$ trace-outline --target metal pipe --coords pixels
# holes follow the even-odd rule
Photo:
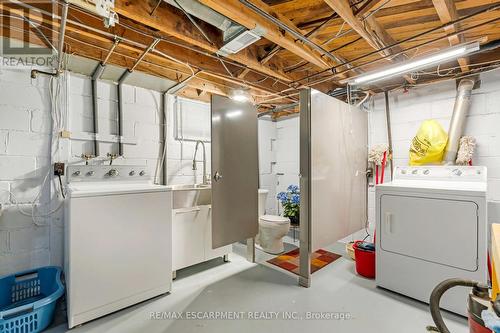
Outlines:
[[[456,99],[455,101],[453,113],[448,132],[448,141],[445,149],[443,161],[447,164],[455,164],[460,140],[464,130],[466,117],[471,105],[471,95],[475,82],[474,78],[462,79],[458,86]]]
[[[144,36],[157,38],[166,43],[184,48],[211,58],[218,59],[217,54],[204,51],[183,43],[177,42],[158,35],[152,35],[133,26],[120,22],[117,24],[138,33]],[[113,34],[102,30],[97,29],[74,20],[68,19],[67,21],[73,25],[77,26],[108,37],[117,37]],[[49,12],[25,3],[19,2],[12,0],[7,0],[17,4],[24,8],[37,11],[50,16],[54,19],[61,19],[61,17]],[[225,62],[243,69],[247,69],[252,72],[261,75],[265,75],[258,71],[250,68],[243,64],[226,59]],[[120,37],[121,40],[138,47],[145,47],[145,45],[124,37]],[[92,17],[97,18],[97,16],[79,7],[72,6],[72,9],[83,13]],[[289,84],[279,79],[274,79],[278,82],[289,87]],[[154,53],[158,53],[164,57],[167,55],[157,50],[153,50]],[[178,60],[176,62],[181,63],[189,67],[188,65]],[[246,84],[242,79],[240,84]],[[168,56],[170,60],[175,58]],[[216,75],[223,77],[220,73]],[[262,89],[264,88],[257,87],[257,89]],[[208,73],[211,71],[204,70]]]
[[[156,38],[153,41],[141,55],[134,64],[130,70],[130,72],[133,72],[135,69],[144,58],[151,50],[155,48],[158,43],[159,43],[160,39]]]
[[[93,126],[94,138],[93,142],[94,148],[94,157],[98,157],[100,153],[99,151],[98,136],[98,114],[97,81],[101,76],[105,68],[105,64],[99,63],[93,73],[91,79],[91,90],[93,106],[92,113],[93,111]]]
[[[393,161],[393,155],[392,136],[391,119],[390,115],[389,98],[388,91],[384,91],[385,105],[385,112],[387,128],[388,148],[388,157],[390,165],[391,178],[391,182],[393,179],[394,168]]]
[[[383,51],[428,34],[454,25],[468,19],[484,13],[500,9],[500,4],[496,4],[489,7],[482,9],[453,21],[441,25],[401,40],[365,54],[345,62],[339,64],[332,67],[310,75],[308,75],[291,83],[293,84],[316,77],[322,74],[329,72],[334,71],[338,68],[352,63]],[[433,39],[419,45],[413,46],[402,51],[391,55],[389,57],[400,54],[409,50],[446,38],[460,34],[464,32],[498,20],[500,18],[495,18],[465,29]],[[381,60],[386,58],[389,56],[385,56],[370,62],[352,67],[350,70],[361,67],[366,64]],[[333,75],[338,75],[347,71],[343,71]]]
[[[157,1],[156,5],[155,5],[150,13],[150,16],[153,16],[155,12],[158,8],[163,0],[157,0]]]
[[[335,13],[334,13],[331,15],[324,21],[321,24],[314,28],[312,30],[305,34],[306,39],[315,35],[333,19],[339,16]],[[261,63],[269,61],[272,57],[276,55],[279,51],[283,49],[283,48],[278,45],[274,45],[276,46],[265,56],[262,58]],[[306,64],[309,62],[300,62]]]
[[[468,27],[459,31],[438,37],[427,41],[420,44],[414,45],[398,52],[393,53],[389,55],[383,56],[379,58],[356,65],[348,69],[326,76],[322,77],[316,81],[308,82],[308,85],[312,87],[313,86],[318,84],[329,80],[336,76],[338,76],[353,70],[363,67],[367,65],[376,63],[385,59],[392,58],[395,56],[399,55],[411,50],[419,48],[423,46],[428,45],[441,40],[449,38],[477,28],[494,22],[500,20],[500,16],[492,19],[478,24],[473,26]],[[314,77],[326,71],[322,71],[305,78],[300,79],[291,83],[299,83],[303,80],[307,78]],[[341,66],[339,65],[331,69],[331,71],[335,71],[335,68]],[[363,58],[366,56],[362,56],[359,58]]]
[[[121,75],[121,76],[118,81],[118,87],[117,91],[118,99],[118,139],[119,147],[118,154],[119,156],[123,156],[123,142],[122,138],[123,132],[123,111],[124,107],[123,102],[123,83],[132,72],[133,71],[127,70]]]
[[[110,57],[119,43],[121,39],[118,37],[116,37],[114,42],[108,53],[105,58],[102,62],[102,65],[106,65],[110,58]]]
[[[60,30],[58,43],[58,53],[57,70],[58,74],[61,71],[62,67],[63,60],[64,42],[65,33],[67,20],[68,8],[69,4],[65,1],[64,0],[62,7],[62,12]]]
[[[295,30],[291,28],[282,22],[278,19],[246,0],[239,0],[241,3],[258,14],[276,25],[307,45],[336,62],[341,62],[338,57],[323,48],[310,40]]]
[[[203,71],[199,71],[184,79],[184,80],[179,82],[173,86],[169,88],[166,92],[168,94],[174,94],[186,86],[188,82],[198,75],[198,74],[202,72]]]

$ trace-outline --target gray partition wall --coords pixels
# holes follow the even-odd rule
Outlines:
[[[349,235],[364,228],[366,224],[366,201],[367,181],[366,177],[368,144],[367,114],[356,107],[314,90],[307,89],[302,91],[300,95],[300,157],[301,191],[300,277],[299,282],[302,286],[310,286],[309,262],[311,253],[321,248],[328,246]]]

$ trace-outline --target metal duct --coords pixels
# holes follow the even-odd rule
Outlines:
[[[443,161],[447,164],[455,164],[456,159],[459,146],[459,142],[464,130],[466,117],[471,105],[471,93],[475,83],[475,79],[468,79],[462,79],[458,85],[456,98],[452,117],[448,133],[449,138],[445,149]]]
[[[246,29],[242,26],[236,23],[215,11],[207,6],[202,4],[196,0],[163,0],[167,3],[175,7],[180,9],[177,3],[188,13],[193,16],[214,26],[224,32],[224,40],[231,38],[234,34]]]

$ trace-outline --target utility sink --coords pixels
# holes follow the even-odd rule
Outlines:
[[[211,192],[211,185],[207,184],[192,184],[188,185],[176,185],[170,186],[172,190],[173,196],[173,209],[186,208],[207,205],[211,205],[211,201],[212,197]]]

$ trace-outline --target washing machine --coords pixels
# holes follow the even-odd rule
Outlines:
[[[71,166],[67,167],[68,189],[65,210],[65,274],[67,297],[67,315],[69,328],[73,327],[153,297],[170,292],[172,283],[172,195],[170,187],[152,184],[152,178],[143,166],[88,166]]]
[[[487,168],[478,166],[427,166],[423,167],[395,167],[393,182],[376,186],[376,285],[427,303],[433,288],[439,283],[448,278],[459,278],[470,279],[486,283],[488,279],[487,257],[488,245],[487,205],[486,201],[487,183]],[[441,307],[465,317],[468,291],[466,287],[457,287],[445,295],[441,302]]]

